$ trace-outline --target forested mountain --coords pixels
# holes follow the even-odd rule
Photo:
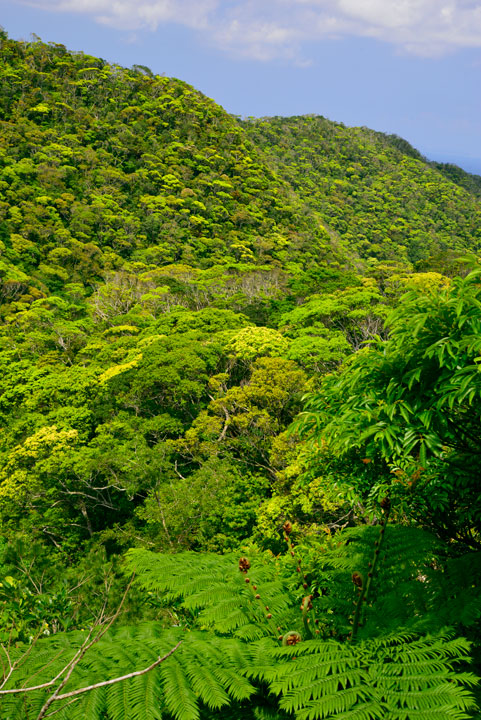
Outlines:
[[[474,717],[480,649],[481,508],[479,498],[481,295],[477,260],[481,241],[481,179],[452,166],[430,163],[401,138],[343,125],[316,116],[239,120],[181,80],[155,76],[145,67],[122,68],[56,44],[15,42],[2,33],[0,56],[0,628],[0,719],[57,717],[65,719],[268,720],[334,718],[407,720]],[[153,666],[149,672],[77,695],[74,691]]]
[[[295,118],[269,118],[248,123],[247,129],[250,136],[263,151],[271,166],[286,180],[312,211],[319,214],[350,250],[364,258],[411,261],[419,266],[439,261],[447,251],[479,250],[481,240],[480,221],[481,184],[479,179],[451,166],[429,163],[402,138],[372,131],[366,128],[348,128],[315,115]]]

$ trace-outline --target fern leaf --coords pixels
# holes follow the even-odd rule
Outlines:
[[[411,720],[416,717],[429,717],[461,719],[467,717],[466,712],[475,706],[473,696],[465,687],[476,682],[476,678],[468,673],[455,673],[454,667],[468,660],[469,644],[461,638],[451,639],[447,636],[419,638],[403,634],[375,640],[367,640],[356,645],[331,642],[308,641],[292,648],[273,649],[271,667],[257,670],[258,676],[268,682],[270,690],[279,697],[279,708],[294,713],[299,720],[339,719],[356,717],[361,719],[384,718],[391,720]],[[263,645],[261,652],[265,664],[269,649]]]
[[[197,720],[199,717],[199,712],[196,695],[188,684],[182,667],[177,660],[174,660],[167,665],[161,668],[161,674],[166,707],[173,716],[178,720]]]

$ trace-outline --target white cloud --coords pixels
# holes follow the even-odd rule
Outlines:
[[[71,12],[90,15],[98,22],[123,30],[133,30],[142,29],[155,30],[162,24],[174,22],[201,30],[208,30],[210,26],[209,14],[219,6],[217,0],[20,0],[25,4],[50,10],[62,12]]]
[[[259,60],[279,58],[302,62],[307,44],[335,37],[350,36],[370,37],[396,45],[408,52],[420,55],[439,55],[463,47],[481,47],[481,0],[18,0],[22,3],[57,11],[67,11],[91,15],[99,22],[123,30],[156,30],[161,24],[178,23],[195,29],[202,33],[208,42],[227,52]]]

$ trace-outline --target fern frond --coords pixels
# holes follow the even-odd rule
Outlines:
[[[270,708],[256,707],[253,713],[254,720],[285,720],[289,717],[284,713],[280,712],[279,710]]]
[[[72,718],[72,720],[85,720],[88,718],[94,718],[101,717],[105,713],[106,705],[106,688],[99,688],[97,692],[87,693],[81,704],[79,706],[80,698],[76,702],[76,703],[68,707],[65,707],[65,713],[67,717]],[[133,713],[133,720],[142,720],[137,714],[137,718]],[[68,709],[69,713],[66,712]]]
[[[132,710],[130,700],[130,687],[132,683],[126,682],[122,682],[108,687],[108,695],[107,704],[109,719],[112,720],[123,720],[127,717],[131,718]],[[91,694],[96,693],[93,690]]]
[[[292,648],[278,648],[272,651],[271,668],[264,666],[257,671],[259,677],[268,682],[270,690],[278,696],[280,708],[288,712],[293,712],[299,720],[319,720],[323,718],[385,718],[389,720],[411,720],[416,717],[459,718],[469,718],[467,712],[474,707],[474,698],[465,686],[475,684],[478,680],[469,673],[456,673],[453,668],[468,661],[469,644],[463,639],[451,639],[446,636],[418,638],[404,634],[378,640],[367,640],[354,645],[345,643],[308,641]],[[269,654],[268,649],[264,646],[261,653]]]
[[[312,612],[309,616],[311,624],[317,618],[321,637],[347,638],[351,629],[349,622],[357,596],[352,574],[367,574],[380,530],[379,526],[364,526],[343,531],[336,542],[328,544],[321,552],[307,548],[308,561],[302,563],[302,576],[298,571],[298,559],[267,557],[259,553],[252,558],[247,581],[245,573],[238,572],[238,556],[188,553],[173,555],[156,554],[137,549],[129,552],[128,558],[131,568],[136,570],[139,584],[145,589],[163,593],[166,602],[187,613],[193,623],[221,634],[231,634],[247,642],[278,635],[277,629],[299,631],[305,640],[314,633],[303,621],[299,608],[303,596],[311,594]],[[481,553],[471,555],[479,556],[479,571],[471,581],[466,581],[465,564],[462,560],[446,562],[442,555],[442,547],[435,537],[421,529],[394,525],[387,527],[367,603],[360,614],[357,635],[359,639],[384,635],[405,629],[417,632],[435,632],[452,622],[453,617],[472,624],[481,618],[481,595],[478,578],[481,574]],[[441,609],[445,606],[449,607],[449,615]],[[273,620],[267,623],[267,611]],[[463,594],[468,602],[463,606]]]
[[[434,536],[418,528],[388,525],[377,564],[368,603],[363,609],[359,639],[397,632],[402,628],[419,633],[434,632],[456,621],[468,627],[481,619],[481,553],[470,553],[462,558],[446,561],[444,555],[445,549]],[[331,627],[337,635],[346,636],[350,630],[348,620],[356,599],[356,589],[353,585],[352,573],[367,574],[373,554],[374,544],[379,536],[379,529],[375,526],[349,529],[340,535],[341,542],[327,552],[319,553],[311,571],[316,577],[322,595],[315,603],[317,617],[327,618]]]
[[[158,673],[151,672],[134,679],[130,684],[129,694],[130,706],[130,711],[129,720],[162,720],[161,706],[162,690],[160,680]],[[89,719],[91,716],[87,714],[85,719]]]
[[[441,591],[442,595],[438,610],[441,621],[447,624],[452,624],[453,618],[464,627],[471,627],[477,623],[481,632],[480,622],[481,618],[481,552],[471,552],[457,558],[452,558],[447,561],[444,568]]]
[[[177,660],[174,660],[161,670],[165,705],[175,718],[179,720],[197,720],[199,713],[196,695],[190,686],[186,681],[182,666]]]
[[[280,576],[280,570],[273,559],[267,560],[261,556],[254,558],[247,582],[245,574],[239,572],[238,556],[230,555],[221,556],[189,552],[176,555],[161,555],[138,549],[129,551],[127,558],[129,567],[135,567],[138,582],[144,589],[161,593],[164,601],[189,612],[199,626],[211,628],[222,634],[232,633],[247,640],[273,634],[273,630],[266,621],[265,605],[269,607],[270,613],[277,616],[289,611],[296,601],[289,592],[284,578]],[[256,600],[257,591],[253,588],[258,588],[260,600]]]
[[[164,630],[156,623],[144,623],[134,627],[125,626],[115,631],[111,630],[91,648],[76,668],[63,692],[67,692],[147,667],[160,656],[164,655],[182,639],[182,643],[176,653],[146,675],[135,677],[107,687],[96,688],[78,696],[73,704],[67,706],[63,701],[54,706],[58,720],[149,720],[166,716],[178,720],[198,720],[202,703],[214,711],[247,699],[256,691],[244,674],[249,663],[248,646],[233,638],[220,638],[204,632],[186,632],[179,629]],[[17,688],[34,675],[36,684],[50,680],[65,664],[66,658],[73,657],[84,636],[80,633],[62,636],[57,635],[38,642],[29,655],[29,659],[11,679]],[[47,696],[45,689],[21,695],[3,695],[0,710],[0,720],[10,720],[14,718],[36,717]],[[46,668],[43,664],[50,648],[54,657],[59,647],[65,652]]]

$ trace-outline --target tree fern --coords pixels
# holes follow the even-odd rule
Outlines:
[[[269,634],[277,634],[274,623],[268,623],[268,615],[281,614],[291,605],[292,600],[285,592],[286,588],[281,569],[271,558],[267,559],[259,554],[257,562],[253,562],[248,574],[240,573],[238,565],[239,556],[231,554],[222,556],[189,552],[176,555],[166,555],[150,553],[142,550],[133,550],[128,555],[129,567],[135,567],[141,585],[147,590],[154,590],[162,594],[164,601],[174,603],[188,613],[187,618],[201,626],[210,627],[223,634],[229,633],[250,640]]]
[[[389,525],[378,551],[378,542],[383,531],[381,526],[355,528],[345,531],[342,536],[342,542],[336,545],[327,553],[321,554],[314,564],[314,571],[319,579],[322,595],[319,604],[320,614],[332,616],[331,626],[335,635],[346,633],[355,597],[353,590],[353,575],[357,573],[366,580],[377,552],[379,553],[367,606],[363,609],[361,635],[367,637],[402,628],[430,627],[433,622],[438,628],[449,623],[445,619],[441,623],[431,611],[437,610],[437,600],[443,578],[442,571],[441,547],[439,541],[430,534],[414,528]]]
[[[223,639],[197,632],[185,632],[181,630],[162,630],[157,623],[148,623],[131,628],[123,627],[118,632],[111,631],[91,649],[76,669],[65,689],[69,691],[138,669],[147,665],[170,649],[181,639],[182,643],[177,652],[164,663],[149,673],[105,688],[94,689],[79,696],[69,705],[60,700],[56,708],[58,720],[126,720],[141,720],[162,717],[197,720],[200,716],[199,703],[215,711],[233,701],[242,701],[251,696],[255,688],[243,675],[248,662],[247,647],[232,639]],[[69,636],[57,636],[40,641],[29,656],[29,661],[12,676],[16,687],[29,684],[33,675],[37,684],[48,681],[76,651],[83,638],[81,633]],[[35,718],[46,698],[46,690],[40,690],[26,694],[2,696],[0,719],[7,720],[29,717]],[[56,660],[45,666],[45,652]],[[14,662],[18,653],[13,651],[11,658]]]
[[[336,719],[457,720],[468,717],[475,703],[469,689],[476,679],[465,670],[469,660],[469,642],[440,629],[449,612],[452,625],[458,620],[475,634],[480,612],[477,577],[472,573],[466,577],[467,562],[475,570],[478,556],[445,560],[442,546],[428,532],[399,526],[387,527],[383,524],[353,529],[295,547],[286,530],[287,554],[278,557],[254,551],[247,557],[187,554],[159,555],[143,550],[130,551],[127,564],[137,572],[137,584],[147,592],[158,593],[177,619],[178,627],[165,628],[155,621],[108,631],[83,657],[63,690],[67,697],[54,705],[58,720],[159,720],[283,720],[293,713],[300,720]],[[8,688],[43,683],[54,677],[81,645],[86,633],[71,633],[40,640],[9,680]],[[36,718],[51,688],[28,693],[2,696],[0,719]],[[181,645],[168,659],[147,673],[70,698],[68,692],[147,667],[174,648],[181,639]],[[22,648],[12,649],[11,662],[21,658]],[[464,593],[468,599],[468,611],[460,614]]]
[[[379,553],[368,601],[362,611],[360,637],[371,637],[398,630],[435,631],[460,620],[465,627],[476,622],[481,615],[481,595],[479,588],[481,573],[481,553],[470,553],[459,559],[446,559],[444,546],[433,535],[420,529],[396,525],[388,526],[378,552],[377,544],[383,532],[383,525],[349,529],[322,545],[317,541],[305,547],[297,546],[293,552],[277,558],[259,553],[250,556],[248,572],[239,572],[238,556],[199,555],[192,553],[165,555],[136,550],[128,554],[129,569],[136,569],[139,583],[147,590],[159,592],[181,613],[186,613],[187,624],[208,627],[220,634],[230,634],[250,642],[263,637],[276,637],[290,630],[300,632],[304,639],[317,635],[339,639],[347,637],[358,596],[353,581],[354,574],[367,579],[375,553]],[[310,597],[311,610],[303,616],[299,605],[306,596]]]
[[[217,633],[227,632],[222,614],[226,607],[235,607],[243,621],[230,630],[249,644],[252,660],[248,676],[270,682],[272,691],[281,694],[280,709],[298,714],[300,718],[343,717],[386,717],[388,712],[392,718],[464,717],[473,697],[461,687],[466,682],[473,683],[472,676],[454,672],[453,664],[466,662],[468,646],[465,641],[418,635],[430,630],[436,631],[459,617],[475,623],[480,609],[479,595],[475,596],[477,579],[460,580],[466,560],[445,560],[442,544],[431,534],[412,527],[378,525],[351,529],[317,547],[295,547],[289,542],[290,553],[277,558],[259,554],[243,560],[251,566],[242,572],[234,556],[203,558],[195,569],[196,554],[165,556],[133,551],[128,562],[138,570],[140,583],[153,590],[168,591],[177,599],[177,611],[196,609],[198,622],[207,621],[210,628]],[[377,562],[372,591],[360,614],[359,644],[348,643],[359,590],[353,582],[355,575],[368,577],[376,556]],[[456,582],[471,590],[469,612],[460,615],[455,608],[463,606],[462,592],[455,590]],[[279,648],[289,629],[302,641],[294,648]],[[191,571],[199,574],[190,587],[184,583],[179,568],[186,572],[192,562]],[[447,602],[451,616],[438,610],[442,602]],[[281,661],[285,654],[298,658],[283,666]],[[198,591],[203,572],[206,591]],[[375,684],[372,675],[374,666],[379,677]],[[370,694],[365,687],[377,687],[376,693]],[[306,594],[309,601],[307,614],[304,601]],[[308,656],[316,653],[316,665]],[[264,641],[256,642],[261,633]]]
[[[453,718],[469,718],[468,711],[474,707],[472,695],[462,686],[475,684],[475,677],[466,673],[453,674],[453,667],[468,660],[469,644],[461,639],[453,640],[446,636],[419,638],[402,634],[377,640],[367,640],[357,644],[308,641],[293,648],[279,648],[272,651],[271,665],[269,669],[253,670],[251,674],[267,679],[271,690],[280,697],[280,708],[293,713],[300,720],[316,720],[322,718],[347,718],[401,720]]]

